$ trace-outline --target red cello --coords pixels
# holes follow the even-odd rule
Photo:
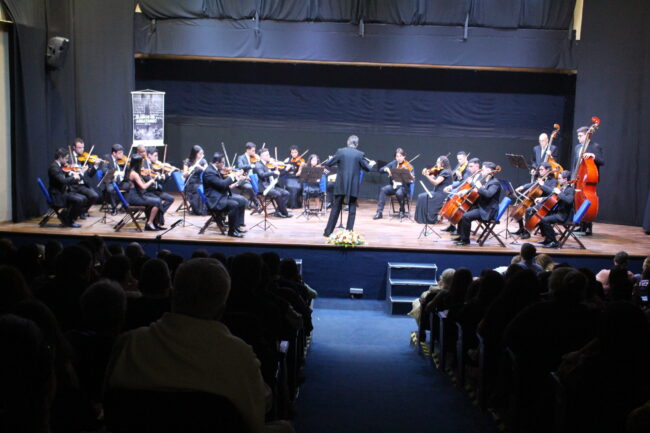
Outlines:
[[[598,128],[600,124],[600,119],[595,116],[592,119],[592,124],[586,134],[586,138],[581,148],[574,172],[576,183],[576,190],[574,202],[576,212],[585,200],[589,200],[591,204],[589,208],[582,218],[582,221],[589,222],[594,221],[598,213],[599,202],[596,190],[599,179],[599,175],[598,168],[595,163],[594,158],[584,158],[583,156],[590,141],[591,136]]]
[[[525,227],[527,231],[531,232],[538,226],[539,222],[553,210],[559,201],[559,197],[557,193],[553,192],[550,196],[548,196],[541,206],[526,222]],[[562,192],[566,187],[575,183],[576,183],[576,180],[570,180],[561,188]]]
[[[479,181],[483,181],[486,177],[491,176],[501,171],[501,167],[496,165],[496,168],[486,175],[479,174],[476,179],[468,178],[458,189],[454,194],[450,196],[439,212],[440,216],[445,218],[452,224],[458,224],[465,213],[472,207],[479,197],[479,193],[474,184]]]

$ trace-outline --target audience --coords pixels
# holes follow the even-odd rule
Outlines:
[[[523,243],[520,250],[520,255],[522,259],[518,264],[520,266],[525,269],[533,270],[537,274],[542,273],[545,269],[536,262],[536,250],[535,246],[530,243]]]
[[[613,260],[614,268],[621,268],[626,270],[626,273],[631,280],[634,278],[633,272],[627,271],[628,267],[629,257],[628,253],[624,251],[620,251],[614,256]],[[610,287],[609,276],[612,269],[601,269],[596,275],[596,280],[601,283],[606,294],[608,294]]]
[[[128,302],[125,330],[135,329],[141,326],[147,326],[161,318],[164,313],[170,311],[171,305],[170,293],[171,291],[171,280],[167,264],[163,260],[157,259],[149,259],[142,267],[139,280],[139,290],[143,296],[139,297],[129,297]]]

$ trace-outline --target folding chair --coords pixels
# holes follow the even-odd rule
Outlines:
[[[277,208],[275,200],[262,194],[264,193],[259,187],[259,179],[256,173],[252,173],[248,175],[251,180],[251,184],[254,192],[257,196],[264,213],[266,215],[272,212],[268,208],[269,205],[273,207],[273,212],[275,212]]]
[[[175,212],[183,211],[184,212],[190,212],[190,206],[186,198],[184,190],[185,190],[185,180],[182,175],[183,174],[179,171],[172,172],[172,176],[175,185],[182,198],[181,202]]]
[[[41,191],[43,194],[45,199],[48,206],[48,210],[41,220],[38,225],[41,227],[45,226],[50,219],[55,216],[60,220],[63,225],[64,222],[61,214],[66,208],[59,207],[54,204],[50,194],[48,190],[40,178],[37,178],[37,182]]]
[[[511,197],[504,197],[500,203],[497,215],[495,219],[486,221],[481,221],[482,227],[483,229],[478,238],[477,241],[480,246],[483,246],[485,242],[490,236],[495,238],[501,245],[504,249],[506,246],[498,234],[494,232],[494,229],[497,224],[499,224],[500,220],[512,201]]]
[[[212,210],[207,207],[207,199],[204,191],[204,187],[201,183],[198,188],[198,192],[201,199],[206,205],[206,208],[210,216],[206,221],[202,228],[199,230],[199,234],[203,234],[210,225],[214,222],[219,229],[222,235],[226,233],[224,217],[224,212],[217,210]]]
[[[129,205],[129,204],[120,190],[116,182],[112,182],[112,185],[120,201],[125,212],[124,216],[114,227],[115,232],[120,231],[128,222],[133,222],[138,232],[142,232],[143,231],[138,222],[137,219],[145,212],[146,208],[145,206],[133,206]]]
[[[590,200],[585,200],[580,207],[575,213],[573,218],[570,222],[562,224],[558,224],[557,227],[559,232],[558,247],[562,249],[567,240],[571,237],[576,241],[581,249],[585,249],[586,248],[579,238],[575,236],[574,232],[580,225],[582,219],[584,215],[589,208],[591,204]]]

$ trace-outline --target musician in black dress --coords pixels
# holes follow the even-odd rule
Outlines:
[[[218,152],[213,155],[212,162],[206,169],[204,173],[203,182],[207,204],[207,207],[211,210],[224,211],[228,213],[228,236],[241,238],[246,231],[243,227],[246,207],[247,199],[240,195],[232,193],[233,186],[242,181],[245,177],[244,173],[238,174],[237,173],[225,174],[221,173],[225,166],[224,161],[225,157],[223,153]]]
[[[234,161],[234,165],[236,168],[244,170],[245,173],[253,172],[255,164],[259,161],[259,155],[256,154],[256,144],[252,142],[247,142],[245,146],[245,152]],[[233,192],[241,195],[245,197],[249,200],[248,206],[258,213],[262,212],[261,206],[250,181],[243,181],[238,183]]]
[[[551,172],[551,165],[547,162],[542,162],[537,169],[538,178],[533,182],[522,185],[516,188],[515,191],[519,193],[524,193],[530,189],[533,185],[538,184],[543,193],[543,195],[537,199],[549,196],[557,185],[557,180]],[[525,220],[539,208],[541,200],[536,200],[537,204],[528,208],[526,212],[526,217],[518,221],[519,229],[511,234],[520,236],[521,239],[526,239],[530,238],[530,233],[525,229],[524,224]]]
[[[75,222],[87,204],[86,199],[83,195],[72,191],[71,187],[79,182],[80,178],[80,174],[76,172],[67,173],[62,169],[68,163],[69,155],[65,149],[60,148],[55,152],[54,159],[50,166],[48,171],[49,185],[49,190],[54,206],[65,209],[59,213],[63,225],[77,228],[81,226]]]
[[[423,170],[423,175],[432,186],[428,189],[432,196],[430,197],[427,192],[420,193],[417,198],[415,214],[415,222],[422,224],[435,224],[438,220],[438,214],[448,194],[444,192],[444,188],[452,184],[452,174],[449,161],[447,157],[443,155],[438,157],[435,167],[441,168],[437,174],[430,174],[428,169]]]
[[[575,189],[568,183],[572,174],[568,171],[563,171],[558,178],[558,185],[553,189],[552,193],[557,194],[558,198],[558,204],[550,214],[542,218],[539,224],[540,230],[545,239],[540,245],[550,248],[555,248],[559,247],[553,227],[553,224],[568,222],[573,217],[574,211],[574,199]]]
[[[299,181],[296,174],[301,164],[304,160],[300,162],[300,154],[298,146],[292,145],[290,148],[290,154],[291,156],[283,161],[286,165],[285,175],[281,177],[282,185],[289,193],[289,198],[287,204],[288,208],[294,209],[302,207],[302,186]]]
[[[306,183],[303,188],[303,202],[311,198],[323,198],[320,187],[320,182],[315,182],[313,183]],[[320,160],[317,154],[311,154],[307,159],[307,161],[299,166],[296,176],[299,178],[300,177],[305,166],[312,167],[316,167],[320,165]]]
[[[207,215],[207,209],[200,196],[198,190],[199,185],[201,185],[201,175],[208,165],[207,161],[204,158],[204,152],[201,146],[195,144],[191,149],[189,156],[183,163],[183,176],[185,179],[185,196],[191,208],[192,215]]]
[[[397,148],[395,152],[395,159],[383,167],[379,169],[380,172],[384,172],[391,176],[390,169],[401,168],[406,168],[410,169],[412,178],[410,183],[397,183],[391,179],[391,183],[382,187],[380,190],[378,199],[376,215],[372,218],[375,220],[383,218],[383,211],[385,203],[389,196],[394,196],[397,198],[399,205],[399,215],[402,219],[405,215],[405,203],[408,198],[410,185],[414,177],[413,174],[413,170],[409,163],[405,160],[406,154],[402,148]]]
[[[278,168],[270,168],[266,165],[271,165],[275,164],[271,160],[268,149],[262,149],[259,156],[261,160],[255,164],[254,170],[258,177],[260,193],[267,189],[274,178],[279,178],[280,172]],[[267,196],[268,197],[275,200],[277,204],[277,208],[274,216],[282,218],[288,218],[294,216],[287,211],[287,203],[289,195],[288,191],[276,185],[268,191]]]
[[[129,205],[144,206],[147,220],[145,226],[146,231],[166,230],[166,228],[158,224],[156,219],[159,212],[163,212],[160,198],[147,190],[156,182],[152,179],[145,181],[141,174],[143,158],[139,154],[135,154],[131,158],[127,173],[127,177],[129,184],[129,189],[126,197]]]
[[[111,184],[111,181],[116,183],[120,189],[127,190],[128,188],[128,182],[125,178],[125,172],[127,168],[125,163],[126,159],[123,147],[121,144],[114,144],[111,148],[111,153],[104,156],[104,178],[100,180],[108,180],[108,183],[102,182],[99,186],[100,193],[103,194],[105,199],[107,198],[111,205],[111,211],[112,215],[116,215],[118,201],[117,194]]]
[[[455,244],[461,246],[470,244],[471,223],[476,220],[488,220],[496,218],[499,206],[499,197],[501,190],[501,186],[498,180],[493,177],[492,172],[497,168],[494,163],[485,161],[482,166],[482,179],[475,182],[474,184],[479,196],[472,209],[464,213],[459,224],[459,237],[455,239]]]
[[[144,177],[145,180],[154,179],[154,184],[147,190],[161,199],[162,212],[158,213],[157,225],[164,226],[164,215],[174,202],[174,197],[168,193],[164,192],[164,185],[171,175],[172,174],[166,174],[163,170],[157,171],[154,169],[155,166],[160,163],[158,159],[158,150],[154,147],[150,147],[146,149],[146,159],[143,157],[143,168],[150,170],[150,175]]]
[[[341,211],[344,201],[347,199],[349,206],[348,221],[347,219],[346,230],[353,230],[356,216],[357,198],[359,193],[360,175],[360,170],[369,171],[376,163],[367,159],[364,153],[357,149],[359,138],[355,135],[351,135],[347,140],[347,147],[338,149],[335,155],[323,163],[322,165],[329,167],[336,165],[338,166],[336,182],[334,190],[334,197],[332,209],[324,232],[324,236],[328,237],[333,231]]]
[[[99,200],[99,193],[93,188],[94,183],[93,178],[96,174],[96,172],[99,162],[82,162],[78,159],[84,154],[84,141],[80,138],[76,138],[73,143],[72,148],[72,155],[74,159],[73,164],[76,163],[80,165],[80,179],[78,183],[71,186],[71,190],[76,193],[83,195],[86,199],[86,204],[80,216],[80,219],[85,219],[88,215],[89,208]]]
[[[443,192],[449,194],[457,191],[458,188],[469,178],[473,176],[480,171],[481,165],[481,161],[477,158],[471,158],[467,163],[466,169],[462,170],[462,177],[456,179],[458,172],[458,168],[453,172],[454,176],[454,180],[452,184],[447,186],[443,188]],[[457,227],[451,224],[440,231],[445,231],[453,234],[457,232]],[[465,152],[458,152],[461,153]]]
[[[590,140],[581,158],[593,158],[595,164],[598,170],[605,164],[602,147],[597,143]],[[577,134],[578,144],[574,147],[573,162],[573,166],[576,171],[573,173],[577,175],[579,164],[580,152],[587,139],[587,135],[589,130],[588,126],[583,126],[577,129]],[[592,222],[582,222],[580,226],[580,231],[586,235],[591,236],[593,232],[592,226]]]

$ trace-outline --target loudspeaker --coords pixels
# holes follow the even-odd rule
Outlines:
[[[52,69],[60,69],[63,65],[70,41],[66,38],[62,37],[53,37],[49,39],[47,46],[46,59],[48,67]]]

